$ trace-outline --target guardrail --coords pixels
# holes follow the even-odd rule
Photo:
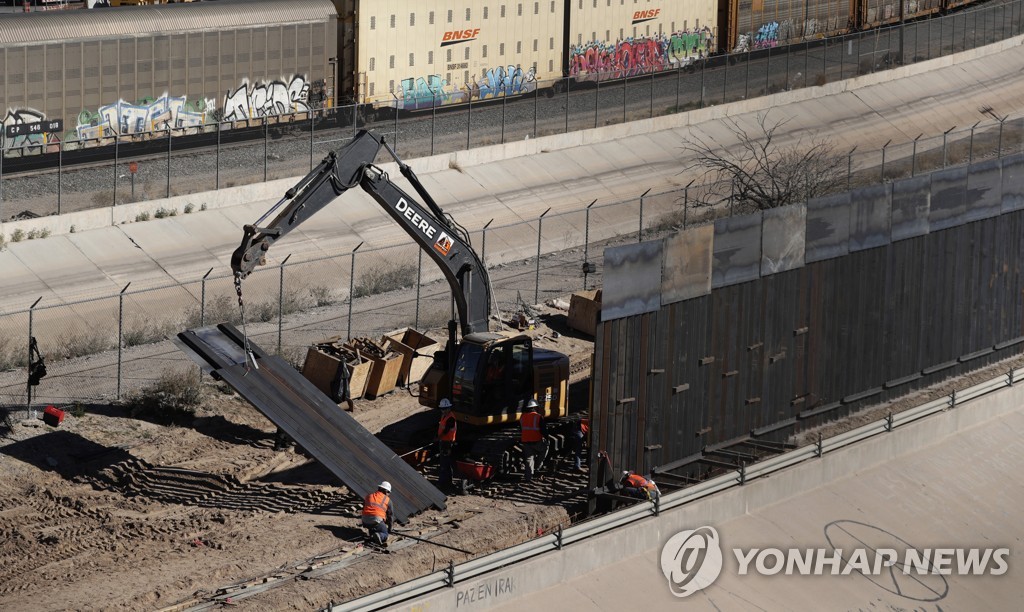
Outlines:
[[[1024,378],[1024,368],[1010,370],[992,379],[898,413],[890,413],[884,418],[855,429],[762,461],[749,467],[744,466],[687,488],[662,496],[660,500],[649,503],[641,502],[627,508],[542,536],[521,544],[455,565],[451,564],[445,569],[345,603],[328,606],[325,610],[332,612],[350,612],[379,609],[399,604],[420,596],[465,582],[487,573],[570,545],[725,490],[740,486],[810,459],[814,459],[875,436],[887,433],[942,411],[949,410],[1013,385]]]

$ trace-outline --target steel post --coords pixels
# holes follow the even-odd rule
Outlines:
[[[430,153],[432,156],[434,153],[435,130],[436,114],[436,95],[434,91],[430,89],[432,96],[431,123],[431,130]]]
[[[310,118],[310,164],[310,170],[312,170],[314,166],[314,147],[315,113],[315,109],[311,109],[309,114]]]
[[[536,268],[535,279],[535,295],[534,304],[539,303],[539,287],[540,265],[541,254],[542,232],[542,227],[543,219],[548,212],[552,209],[550,207],[538,217],[538,232]]]
[[[501,133],[501,138],[500,143],[504,145],[505,139],[506,115],[506,110],[508,94],[508,90],[507,86],[503,86],[502,105],[502,110]]]
[[[980,120],[971,126],[969,145],[969,159],[968,161],[969,165],[973,163],[973,143],[976,127],[980,124]]]
[[[947,130],[943,134],[943,148],[942,163],[942,167],[945,168],[947,164],[947,139],[950,132],[956,128],[956,126],[953,126]]]
[[[595,115],[594,126],[595,130],[598,126],[599,120],[599,101],[600,79],[600,73],[598,73],[598,77],[596,82],[595,101]]]
[[[269,136],[269,118],[265,117],[263,122],[264,124],[264,172],[263,180],[265,183],[268,179]]]
[[[638,243],[642,242],[643,236],[643,229],[644,207],[644,200],[645,196],[649,193],[652,188],[648,188],[640,197],[639,204],[639,210]]]
[[[472,108],[472,93],[470,92],[468,101],[467,118],[467,131],[466,148],[468,151],[471,147],[471,130]]]
[[[923,136],[923,132],[913,140],[912,159],[912,164],[911,175],[912,177],[916,175],[916,155],[917,147],[919,139]]]
[[[853,154],[857,148],[855,145],[848,154],[848,166],[847,183],[846,187],[848,192],[851,188],[852,170],[852,158]]]
[[[584,252],[584,267],[589,261],[589,227],[590,211],[591,207],[595,205],[597,200],[595,198],[585,209],[585,229]],[[584,285],[583,289],[587,291],[587,276],[584,272]]]
[[[131,283],[129,282],[121,291],[118,296],[119,303],[118,322],[118,341],[117,364],[117,384],[116,399],[120,400],[122,391],[122,373],[123,351],[123,327],[124,295]]]
[[[566,97],[565,120],[565,133],[569,133],[569,124],[570,102],[570,78],[566,76]]]
[[[118,162],[119,164],[119,142],[118,135],[114,134],[114,169],[113,192],[113,197],[112,206],[116,206],[117,194]]]
[[[485,270],[487,268],[486,249],[486,240],[488,227],[493,223],[494,219],[493,218],[483,226],[482,231],[482,241],[481,258],[481,262],[484,266]]]
[[[171,169],[172,139],[172,130],[168,126],[167,152],[166,183],[166,192],[165,197],[170,198]]]
[[[57,197],[57,211],[58,217],[61,213],[62,203],[62,175],[63,141],[58,142],[58,174]]]
[[[885,168],[887,148],[892,141],[892,139],[889,139],[882,148],[881,172],[880,177],[880,182],[884,183],[885,177]]]
[[[206,319],[205,320],[206,288],[206,283],[207,279],[214,269],[211,267],[208,271],[201,279],[201,293],[200,316],[200,327],[205,327]]]
[[[220,185],[220,164],[221,142],[221,133],[222,123],[219,119],[217,122],[217,136],[216,159],[216,168],[215,189],[219,191]]]
[[[347,338],[351,340],[352,318],[352,313],[354,298],[354,281],[355,259],[356,253],[363,244],[361,241],[351,252],[350,285],[348,315],[348,321]]]
[[[279,265],[279,301],[278,324],[277,347],[277,354],[281,356],[282,352],[283,318],[283,303],[284,281],[284,267],[291,255],[290,253]]]
[[[651,72],[650,87],[650,105],[649,118],[653,118],[654,114],[654,73],[653,68]]]

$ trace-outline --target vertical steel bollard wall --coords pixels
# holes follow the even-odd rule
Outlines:
[[[116,399],[120,400],[122,392],[122,372],[123,350],[123,305],[124,295],[131,283],[129,282],[120,292],[118,298],[119,307],[118,318],[118,340],[117,363],[117,384]]]

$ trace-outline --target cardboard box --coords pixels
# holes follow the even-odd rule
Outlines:
[[[571,297],[568,318],[568,327],[582,332],[592,336],[596,334],[596,327],[600,319],[602,289],[575,292]]]
[[[391,347],[403,355],[403,359],[397,383],[400,386],[406,386],[420,381],[433,362],[433,354],[442,348],[437,341],[412,328],[406,328],[387,333],[384,337],[392,341]]]
[[[369,357],[371,368],[364,396],[371,399],[392,391],[396,387],[403,361],[403,354],[394,349],[394,341],[386,337],[383,343],[387,352],[384,358]]]
[[[333,355],[328,354],[316,345],[309,347],[302,371],[303,376],[329,397],[331,396],[331,384],[337,374],[341,359]],[[347,363],[351,369],[350,388],[351,399],[357,399],[364,396],[366,389],[372,364],[360,355],[358,351],[354,351],[357,361]]]

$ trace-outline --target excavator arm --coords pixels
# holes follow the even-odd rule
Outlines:
[[[450,285],[463,335],[487,331],[491,300],[489,279],[485,268],[470,244],[468,233],[438,206],[411,169],[401,161],[384,139],[363,130],[348,145],[336,152],[332,152],[253,225],[244,226],[243,241],[232,255],[231,266],[238,280],[245,278],[259,265],[265,262],[265,254],[274,243],[315,213],[358,184],[405,230],[439,267]],[[383,146],[396,161],[402,172],[426,204],[426,208],[395,185],[384,171],[372,163]],[[277,214],[267,226],[262,224],[279,209]]]

